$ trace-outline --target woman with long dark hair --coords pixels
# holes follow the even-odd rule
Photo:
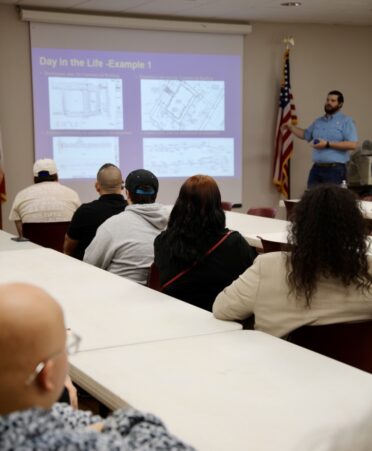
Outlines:
[[[296,206],[288,238],[292,251],[288,253],[278,252],[261,255],[255,262],[240,278],[217,296],[213,309],[215,316],[220,319],[241,320],[255,314],[255,329],[281,337],[304,325],[316,325],[372,319],[372,257],[367,254],[367,233],[366,224],[353,193],[334,185],[320,185],[307,192]]]
[[[211,177],[203,175],[196,175],[187,179],[182,186],[178,197],[171,213],[167,229],[155,239],[155,262],[160,274],[160,281],[163,287],[163,292],[202,308],[211,311],[213,302],[217,294],[234,280],[251,265],[255,256],[255,252],[238,232],[230,232],[225,226],[225,214],[222,208],[220,191],[215,180]]]

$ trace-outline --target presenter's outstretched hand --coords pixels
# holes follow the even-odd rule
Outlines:
[[[283,134],[288,130],[290,132],[292,132],[291,127],[292,127],[290,123],[291,122],[288,122],[284,124],[281,127],[281,133]]]

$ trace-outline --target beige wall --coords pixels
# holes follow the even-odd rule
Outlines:
[[[271,183],[273,144],[283,49],[282,38],[287,35],[293,35],[297,44],[291,52],[291,67],[292,87],[300,123],[306,127],[316,116],[321,114],[326,93],[333,88],[344,92],[345,100],[344,112],[351,115],[356,120],[360,141],[372,137],[372,119],[369,107],[372,103],[372,93],[369,79],[372,72],[372,60],[370,56],[369,45],[372,40],[372,28],[313,25],[265,24],[253,24],[253,33],[245,38],[244,141],[244,162],[243,209],[256,205],[277,205],[279,197]],[[3,5],[0,9],[0,125],[2,132],[5,158],[8,201],[2,206],[5,230],[14,231],[13,225],[7,220],[12,200],[18,191],[32,182],[33,145],[31,79],[28,25],[19,21],[14,7]],[[297,140],[295,144],[295,152],[292,162],[292,196],[298,196],[303,191],[311,161],[309,145]]]
[[[15,8],[11,6],[0,6],[0,124],[4,153],[7,193],[8,200],[2,207],[4,229],[15,233],[15,226],[9,223],[8,218],[12,200],[19,190],[32,183],[33,145],[33,133],[32,110],[30,52],[28,26],[24,23],[19,21]]]

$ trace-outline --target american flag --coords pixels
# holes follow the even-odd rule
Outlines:
[[[275,155],[273,177],[273,182],[276,186],[279,192],[287,199],[289,195],[290,174],[289,171],[289,162],[293,149],[293,138],[291,133],[286,127],[284,131],[282,125],[290,122],[294,125],[298,124],[295,106],[293,102],[293,97],[291,92],[290,75],[289,48],[284,52],[283,67],[283,71],[280,92],[279,107],[276,130],[275,147]]]
[[[6,196],[5,179],[4,165],[3,152],[2,146],[1,131],[0,134],[0,204],[6,200]]]

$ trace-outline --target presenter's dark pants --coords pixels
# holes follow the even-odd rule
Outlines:
[[[314,163],[310,171],[307,184],[307,188],[310,188],[316,185],[324,183],[331,183],[341,185],[342,181],[346,179],[346,165],[341,163]]]

